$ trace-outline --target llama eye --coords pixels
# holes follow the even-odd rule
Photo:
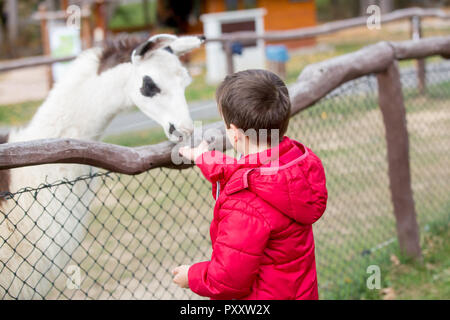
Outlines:
[[[147,97],[152,97],[161,92],[160,88],[155,84],[151,77],[147,76],[146,75],[143,79],[143,83],[141,89],[140,87],[141,94]]]

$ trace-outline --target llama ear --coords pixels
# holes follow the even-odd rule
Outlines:
[[[142,59],[148,52],[156,50],[163,47],[167,47],[171,43],[178,39],[176,36],[168,34],[160,34],[150,37],[148,40],[141,44],[135,49],[133,51],[131,55],[131,59],[132,63],[136,63]]]
[[[168,49],[177,55],[181,55],[201,46],[205,41],[205,37],[203,36],[184,36],[178,38],[171,43]]]

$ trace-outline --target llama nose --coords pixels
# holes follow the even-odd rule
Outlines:
[[[182,141],[184,138],[188,137],[192,134],[194,130],[193,125],[190,125],[180,124],[176,126],[172,123],[169,123],[169,128],[168,132],[170,136],[171,135],[174,140]]]
[[[168,132],[170,136],[170,140],[174,142],[181,141],[183,140],[183,135],[181,131],[176,128],[174,124],[170,123],[169,122],[169,127]]]

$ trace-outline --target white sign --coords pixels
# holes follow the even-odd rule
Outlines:
[[[73,55],[77,55],[81,52],[82,48],[81,44],[80,31],[78,28],[63,23],[51,22],[48,29],[49,31],[49,39],[51,56],[56,58],[69,56]],[[69,62],[64,62],[62,63],[57,63],[53,64],[52,70],[53,78],[55,82],[62,77],[67,69]]]

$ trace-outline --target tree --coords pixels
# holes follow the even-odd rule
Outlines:
[[[4,34],[4,30],[6,23],[5,18],[6,20],[6,16],[4,12],[4,1],[2,0],[0,0],[0,50],[4,48],[1,48],[1,44],[5,43],[4,42],[5,35]]]

